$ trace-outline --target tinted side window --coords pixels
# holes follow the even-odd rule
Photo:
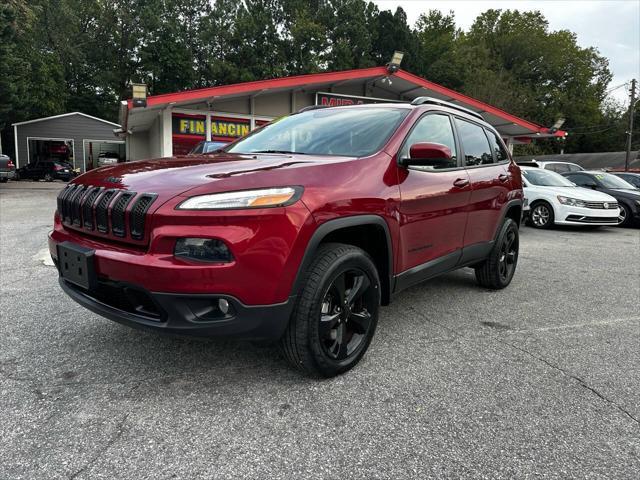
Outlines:
[[[418,120],[414,128],[408,136],[401,153],[401,158],[408,158],[411,145],[426,142],[443,144],[450,148],[452,154],[452,158],[448,164],[442,164],[441,160],[432,166],[425,166],[426,169],[431,169],[454,168],[457,166],[457,152],[452,127],[449,117],[445,115],[433,114],[425,116]],[[411,167],[415,169],[420,167]]]
[[[583,174],[576,173],[576,174],[567,175],[566,178],[567,178],[571,181],[579,186],[583,186],[588,185],[595,183],[593,179],[587,175]]]
[[[493,133],[495,132],[487,131],[488,136],[489,136],[492,148],[495,154],[496,160],[497,162],[501,162],[509,160],[509,157],[499,138]]]
[[[570,164],[569,166],[569,170],[572,172],[577,172],[582,170],[581,166],[575,165]]]
[[[560,163],[550,163],[552,164],[548,164],[545,168],[552,171],[559,173],[565,173],[571,171],[569,165]]]
[[[456,118],[455,120],[461,140],[465,156],[465,166],[471,166],[489,164],[493,163],[493,157],[491,149],[483,128],[477,125]]]

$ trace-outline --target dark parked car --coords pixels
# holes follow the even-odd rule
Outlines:
[[[279,340],[286,358],[294,366],[315,375],[330,376],[347,371],[361,359],[374,336],[380,304],[387,305],[393,293],[460,267],[474,267],[478,284],[491,289],[503,289],[511,282],[517,265],[523,193],[520,169],[513,163],[499,134],[477,113],[424,96],[408,104],[377,104],[314,109],[289,116],[249,134],[218,154],[133,162],[110,166],[83,174],[60,192],[48,245],[59,271],[61,288],[82,306],[122,324],[164,332],[209,336],[238,336],[253,340]]]
[[[610,195],[618,201],[620,209],[619,222],[619,226],[628,226],[634,223],[640,222],[640,190],[616,175],[600,171],[584,171],[580,172],[573,172],[562,174],[568,179],[579,186],[596,190],[601,191]]]
[[[214,153],[221,149],[225,147],[230,144],[225,142],[211,141],[202,141],[197,144],[189,153],[189,155],[194,155]]]
[[[42,161],[31,163],[17,170],[16,175],[16,180],[26,179],[39,180],[44,180],[50,182],[57,179],[59,180],[68,181],[72,179],[75,175],[73,168],[70,164],[61,161],[43,160]]]
[[[620,178],[621,178],[635,187],[640,189],[640,173],[624,172],[609,172],[612,174]]]
[[[9,179],[14,178],[15,172],[15,166],[10,158],[6,155],[0,154],[0,183],[6,183]]]

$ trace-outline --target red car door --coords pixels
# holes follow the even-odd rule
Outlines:
[[[467,207],[471,193],[468,172],[459,164],[457,147],[449,114],[427,113],[418,120],[408,135],[399,153],[399,158],[408,158],[410,146],[416,143],[429,142],[444,144],[451,149],[452,158],[449,164],[434,163],[434,166],[421,166],[399,167],[400,205],[400,240],[397,253],[398,261],[397,266],[398,272],[406,272],[398,277],[402,288],[454,267],[460,257],[467,217]]]
[[[502,218],[502,211],[505,204],[508,200],[511,182],[511,176],[508,169],[509,159],[500,139],[496,137],[494,132],[487,130],[482,126],[457,117],[454,120],[464,155],[464,164],[470,177],[471,187],[471,195],[465,235],[463,243],[464,247],[477,246],[493,241],[498,225]]]

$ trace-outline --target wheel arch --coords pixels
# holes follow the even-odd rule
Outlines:
[[[503,208],[500,220],[497,226],[494,236],[494,243],[496,240],[500,233],[503,224],[506,218],[512,218],[515,222],[519,229],[521,223],[523,211],[523,200],[519,199],[515,199],[506,203],[506,204]]]
[[[334,242],[356,246],[369,254],[373,260],[379,273],[381,284],[381,297],[382,305],[388,305],[392,289],[393,267],[393,253],[391,236],[387,222],[379,215],[357,215],[330,220],[322,224],[316,229],[308,243],[302,260],[298,268],[291,294],[296,295],[301,289],[305,272],[311,263],[318,249],[323,243]]]

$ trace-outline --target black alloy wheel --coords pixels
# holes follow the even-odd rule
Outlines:
[[[357,353],[365,340],[372,324],[372,313],[376,307],[376,296],[371,287],[371,283],[365,273],[358,269],[348,269],[338,274],[329,287],[321,305],[321,313],[319,325],[319,335],[322,347],[327,356],[335,360],[342,361]]]
[[[337,243],[328,243],[320,246],[313,260],[306,270],[290,322],[280,342],[281,349],[286,360],[295,367],[315,377],[330,377],[346,372],[357,364],[366,352],[375,332],[381,298],[381,286],[376,265],[366,252],[355,246]]]
[[[508,283],[512,277],[516,266],[516,262],[518,254],[519,243],[519,239],[517,234],[517,230],[511,229],[506,232],[506,234],[503,239],[500,248],[500,254],[498,262],[498,271],[502,282]]]
[[[519,232],[517,223],[512,218],[505,218],[493,247],[487,258],[479,264],[475,265],[475,273],[477,281],[481,286],[492,289],[502,289],[509,285],[513,278],[517,265],[519,250]]]

